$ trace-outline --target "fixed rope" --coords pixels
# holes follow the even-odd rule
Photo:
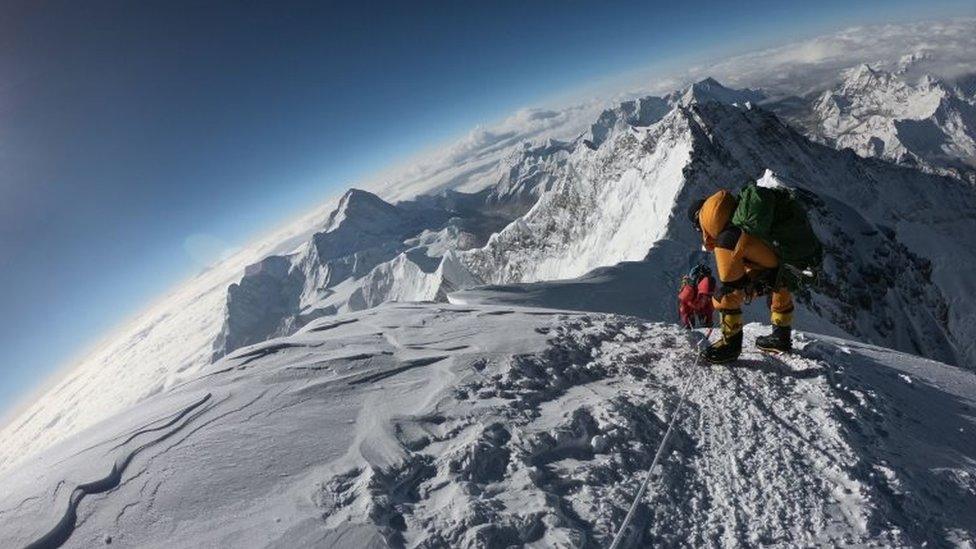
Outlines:
[[[650,466],[647,470],[643,481],[635,497],[623,522],[617,532],[609,549],[618,549],[624,538],[626,532],[629,527],[637,508],[645,493],[652,477],[654,470],[662,457],[672,435],[674,426],[686,399],[686,395],[697,375],[698,367],[701,357],[701,345],[710,339],[712,329],[709,328],[703,340],[698,342],[696,357],[691,374],[687,379],[680,393],[679,400],[674,410],[666,432],[657,450]]]

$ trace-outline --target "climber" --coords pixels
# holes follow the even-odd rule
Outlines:
[[[713,298],[714,307],[719,311],[722,338],[704,350],[701,357],[712,363],[730,362],[739,358],[742,346],[742,304],[759,295],[768,295],[768,304],[771,311],[772,333],[756,338],[756,346],[763,351],[779,353],[791,352],[791,328],[794,306],[790,288],[798,288],[796,272],[805,267],[819,265],[823,254],[820,243],[811,229],[804,209],[789,191],[749,185],[737,197],[726,190],[720,190],[704,200],[695,201],[689,210],[689,218],[701,234],[705,249],[714,252],[721,288]]]
[[[681,288],[678,295],[679,305],[679,313],[682,325],[686,328],[691,329],[697,327],[712,327],[714,309],[712,301],[715,285],[715,280],[709,267],[704,264],[698,264],[688,274],[682,277]]]

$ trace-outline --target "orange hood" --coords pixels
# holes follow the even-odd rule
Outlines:
[[[736,199],[728,190],[721,190],[707,198],[699,212],[699,223],[702,229],[702,234],[706,248],[710,249],[714,248],[714,240],[728,224],[735,210],[737,203]]]

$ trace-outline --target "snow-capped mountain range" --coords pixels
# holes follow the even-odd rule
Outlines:
[[[597,267],[644,259],[654,244],[664,240],[682,243],[677,261],[686,265],[697,258],[695,237],[681,215],[691,199],[762,178],[766,184],[786,185],[805,190],[828,254],[821,291],[803,297],[806,309],[825,329],[969,367],[976,365],[971,318],[967,261],[976,258],[976,247],[955,236],[974,229],[972,188],[956,179],[935,176],[867,160],[811,142],[769,112],[751,103],[763,96],[751,90],[730,90],[710,78],[664,98],[647,97],[604,112],[586,134],[569,143],[552,141],[524,149],[511,159],[510,172],[499,183],[476,194],[451,192],[392,205],[365,191],[348,191],[325,227],[294,255],[270,257],[249,268],[241,282],[230,287],[224,331],[216,343],[215,357],[275,335],[285,335],[316,317],[363,309],[391,300],[445,300],[452,291],[480,285],[575,278]],[[659,281],[648,281],[647,292],[672,297],[678,273],[670,272]],[[644,316],[665,320],[674,312],[667,308],[647,311]]]
[[[934,173],[947,174],[976,184],[976,96],[971,89],[966,90],[966,80],[952,86],[927,74],[912,80],[907,69],[920,58],[913,55],[904,60],[898,70],[889,72],[863,64],[844,71],[841,83],[827,90],[804,98],[791,97],[769,106],[814,139],[840,149],[849,148],[861,156],[881,158]]]
[[[973,194],[962,181],[859,157],[813,142],[760,106],[762,91],[728,89],[711,78],[665,96],[627,101],[600,114],[587,131],[570,140],[526,142],[508,154],[494,184],[475,192],[441,191],[392,204],[367,191],[349,190],[330,210],[306,218],[323,220],[292,229],[263,248],[281,250],[243,267],[244,277],[228,279],[226,270],[202,275],[210,283],[187,296],[185,309],[161,312],[103,354],[88,373],[66,378],[51,391],[73,402],[65,411],[39,405],[5,428],[3,436],[17,452],[0,452],[5,465],[103,417],[113,410],[163,390],[238,348],[293,332],[315,318],[368,308],[387,301],[447,300],[449,293],[483,284],[518,283],[578,277],[596,268],[668,253],[653,260],[664,267],[649,277],[646,290],[658,306],[641,312],[647,318],[671,321],[674,285],[681,271],[699,258],[695,236],[682,220],[687,202],[721,187],[737,188],[747,181],[765,178],[808,190],[829,255],[823,292],[801,298],[801,318],[821,332],[858,338],[969,367],[976,363],[976,346],[967,265],[974,255],[972,246],[956,236],[973,230]]]

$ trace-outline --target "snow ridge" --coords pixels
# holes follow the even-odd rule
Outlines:
[[[660,320],[671,320],[675,284],[684,270],[704,258],[697,252],[699,238],[682,219],[689,202],[723,187],[735,190],[754,180],[797,188],[811,211],[816,229],[828,252],[819,292],[800,292],[801,320],[819,330],[861,338],[954,363],[976,365],[971,324],[972,307],[957,297],[970,284],[961,257],[972,257],[976,250],[956,237],[974,230],[972,190],[964,183],[861,158],[811,142],[766,110],[746,103],[696,102],[675,106],[665,117],[647,127],[615,125],[599,147],[578,147],[555,172],[555,182],[526,215],[491,237],[484,247],[460,253],[461,259],[478,278],[495,285],[575,278],[599,266],[644,259],[651,264],[642,292],[660,296],[648,310],[632,312]],[[495,302],[491,292],[460,292],[455,302]],[[602,298],[617,303],[611,281],[600,286]],[[582,307],[609,310],[594,300],[581,299]],[[501,293],[520,299],[512,286],[504,286]],[[625,284],[617,292],[634,292],[634,286]]]
[[[64,545],[187,546],[563,546],[608,545],[663,437],[680,388],[687,382],[699,335],[634,318],[510,307],[395,304],[314,321],[296,335],[243,349],[219,361],[213,370],[133,407],[5,475],[0,500],[0,545],[21,546],[44,540],[54,524],[68,523]],[[954,367],[859,343],[800,333],[795,356],[777,358],[747,352],[739,366],[704,369],[689,391],[685,411],[675,423],[672,448],[659,474],[655,499],[638,506],[628,546],[669,545],[963,545],[973,543],[972,491],[976,488],[976,426],[969,412],[976,403],[975,377]],[[79,507],[73,494],[85,493],[113,462],[112,489],[88,500],[77,517],[64,518]],[[759,328],[746,327],[748,350]]]
[[[293,332],[311,320],[342,311],[364,309],[389,300],[445,300],[446,291],[468,281],[463,275],[455,282],[444,275],[457,275],[456,271],[440,269],[441,257],[447,250],[476,245],[486,238],[486,233],[508,220],[484,214],[471,204],[491,198],[503,206],[508,196],[455,193],[393,205],[366,191],[353,189],[347,192],[327,220],[323,231],[316,233],[297,251],[288,255],[272,256],[246,268],[244,278],[228,288],[224,327],[214,343],[213,361],[243,346]],[[519,191],[511,191],[511,200],[519,200]]]

